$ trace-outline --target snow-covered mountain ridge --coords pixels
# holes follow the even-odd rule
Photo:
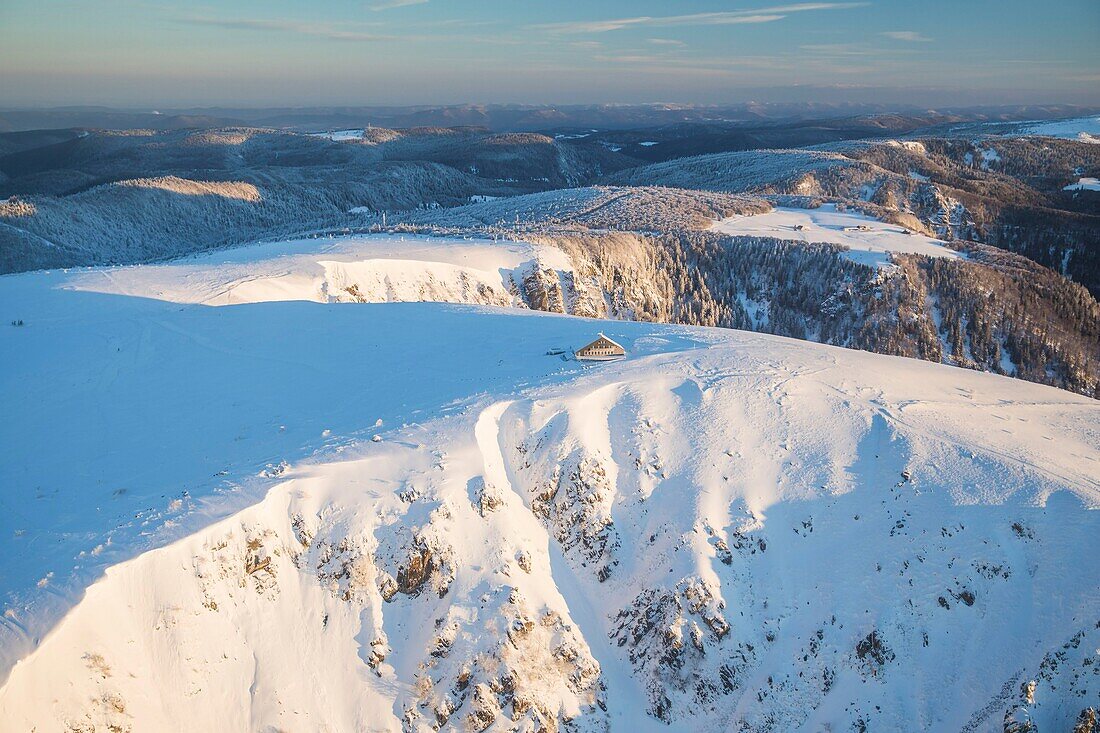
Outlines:
[[[742,328],[986,370],[1096,395],[1100,308],[1084,289],[1030,262],[980,245],[947,244],[827,203],[815,209],[778,208],[769,213],[730,216],[712,223],[712,231],[663,235],[621,231],[559,231],[549,234],[510,232],[508,241],[456,234],[339,234],[265,243],[153,265],[76,270],[64,276],[64,288],[211,305],[268,301],[361,302],[430,301],[518,307],[581,316]]]
[[[926,363],[735,331],[581,319],[477,306],[286,301],[284,270],[240,256],[237,263],[152,268],[23,275],[0,279],[0,302],[26,322],[3,330],[3,394],[15,417],[0,428],[13,458],[2,466],[6,493],[4,653],[14,664],[0,693],[2,730],[281,730],[669,730],[995,730],[1026,715],[1041,731],[1066,729],[1099,697],[1100,571],[1094,563],[1100,503],[1100,409],[1093,400],[1043,386]],[[584,343],[599,329],[628,347],[628,360],[589,369],[545,352]],[[508,249],[462,267],[493,274],[528,261],[531,251]],[[234,287],[244,303],[219,297],[224,283],[248,283],[248,268],[264,286]],[[295,293],[314,293],[321,266]]]
[[[567,255],[557,248],[519,242],[492,242],[485,240],[369,235],[273,242],[188,258],[163,265],[78,270],[62,287],[77,290],[161,299],[173,302],[218,305],[287,301],[380,303],[385,302],[441,302],[526,307],[525,287],[541,278],[556,280],[574,278],[573,266]]]

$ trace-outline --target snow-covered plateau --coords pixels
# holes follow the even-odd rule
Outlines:
[[[347,237],[266,244],[160,265],[27,273],[0,277],[1,487],[0,731],[650,731],[949,731],[1067,730],[1100,699],[1100,407],[1095,399],[986,373],[746,332],[551,315],[526,308],[517,292],[529,271],[571,272],[561,251],[527,244],[401,237]],[[820,211],[752,216],[721,226],[805,226],[811,242],[847,225]],[[626,360],[592,366],[567,358],[601,330],[628,349]],[[854,231],[881,253],[899,246],[939,247],[915,235]]]
[[[343,142],[355,140],[363,140],[365,132],[363,129],[345,129],[343,130],[336,130],[327,132],[311,133],[312,136],[325,138],[337,142]]]
[[[1020,127],[1020,131],[1026,134],[1063,138],[1088,143],[1100,143],[1100,117],[1085,117],[1030,123],[1026,123]]]
[[[1070,184],[1064,187],[1063,190],[1070,191],[1080,191],[1085,190],[1096,191],[1100,191],[1100,179],[1093,177],[1081,177],[1076,184]]]
[[[845,256],[859,263],[879,267],[888,265],[890,252],[918,254],[933,257],[957,258],[961,255],[945,246],[943,241],[908,231],[899,225],[885,223],[857,212],[837,210],[837,204],[826,204],[814,209],[778,207],[767,213],[745,216],[739,215],[716,221],[712,230],[732,235],[767,236],[785,240],[839,244],[849,248]]]

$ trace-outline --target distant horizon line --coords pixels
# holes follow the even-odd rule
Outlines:
[[[1010,109],[1036,107],[1062,107],[1100,111],[1100,103],[1068,101],[974,103],[970,104],[947,102],[939,105],[910,102],[838,101],[816,100],[784,101],[752,99],[738,102],[683,102],[661,101],[637,102],[470,102],[374,103],[324,103],[302,104],[280,103],[252,104],[211,103],[131,104],[85,103],[0,104],[0,112],[88,110],[103,110],[150,114],[154,115],[187,110],[250,110],[254,111],[281,110],[369,109],[388,110],[470,108],[529,109],[565,108],[646,108],[729,109],[754,105],[783,107],[812,106],[835,107],[875,107],[887,109],[907,109],[934,112],[937,108],[959,110]]]

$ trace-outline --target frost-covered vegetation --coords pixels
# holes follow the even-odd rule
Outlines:
[[[1100,305],[1083,287],[1017,256],[976,246],[970,250],[981,255],[971,260],[952,260],[914,255],[894,255],[895,269],[884,271],[849,261],[838,245],[809,245],[766,237],[726,237],[711,233],[683,233],[675,236],[623,238],[613,242],[594,237],[554,239],[578,263],[588,263],[614,301],[627,304],[622,312],[644,320],[718,326],[760,331],[871,351],[956,364],[1054,385],[1100,397]]]
[[[0,268],[5,271],[98,264],[144,262],[327,227],[346,226],[355,220],[347,211],[356,205],[380,209],[414,208],[427,200],[455,204],[466,200],[465,191],[478,190],[464,174],[436,163],[409,163],[381,167],[359,175],[349,171],[298,170],[277,179],[269,176],[254,183],[243,181],[200,181],[175,178],[124,180],[61,197],[32,195],[0,203]],[[225,195],[225,191],[246,191],[249,195]]]
[[[942,236],[983,242],[1022,254],[1087,286],[1094,296],[1100,294],[1100,214],[1094,199],[1076,197],[1063,187],[1100,170],[1100,149],[1093,144],[1049,138],[958,137],[876,142],[840,142],[805,150],[744,151],[679,159],[627,170],[607,177],[608,182],[626,185],[661,185],[744,193],[809,195],[873,206],[875,215]]]
[[[1093,396],[1100,387],[1100,305],[1084,287],[1025,258],[976,243],[951,243],[967,256],[943,262],[934,257],[894,254],[886,270],[849,261],[843,245],[803,242],[808,236],[734,236],[683,226],[684,222],[710,223],[722,213],[749,215],[772,205],[760,197],[625,187],[552,192],[476,204],[452,210],[419,213],[404,220],[400,230],[524,239],[554,245],[569,254],[580,284],[591,279],[606,295],[608,308],[580,314],[755,330],[849,347],[954,364],[1059,386]],[[530,307],[568,312],[569,293],[549,301],[561,305],[549,307],[539,300],[529,302]],[[817,206],[821,200],[808,197],[792,200],[803,206]],[[881,209],[869,204],[861,208],[877,214]],[[782,203],[792,203],[791,197],[770,197]]]
[[[565,229],[611,230],[645,232],[662,232],[705,228],[718,219],[730,216],[763,213],[771,209],[771,204],[759,197],[734,195],[703,191],[687,191],[666,187],[585,187],[482,202],[449,210],[417,212],[399,217],[398,221],[414,226],[435,226],[443,228],[489,229],[494,227],[511,232],[527,230],[534,233]]]
[[[341,141],[263,129],[232,128],[212,130],[165,132],[142,131],[100,132],[33,147],[0,157],[0,205],[0,272],[106,263],[142,262],[328,227],[350,226],[362,220],[349,210],[398,211],[466,204],[475,196],[501,196],[572,185],[625,166],[627,159],[594,145],[533,135],[490,134],[484,131],[429,128],[365,131],[363,138]],[[233,192],[248,190],[246,198]]]
[[[810,150],[753,150],[688,157],[627,170],[608,177],[609,182],[625,185],[661,185],[692,189],[734,192],[772,192],[795,193],[816,193],[796,184],[806,175],[841,168],[855,167],[861,171],[871,170],[838,153]]]
[[[1063,190],[1068,183],[1098,172],[1100,146],[1048,138],[930,138],[832,143],[814,149],[758,150],[707,155],[627,168],[637,162],[579,137],[440,128],[397,130],[370,128],[321,137],[247,127],[195,131],[100,133],[30,145],[0,159],[0,189],[17,194],[0,204],[0,271],[157,260],[259,240],[314,232],[389,231],[528,240],[556,245],[570,253],[581,274],[558,277],[539,270],[519,279],[528,306],[581,314],[751,329],[994,371],[1095,395],[1097,387],[1097,240],[1100,228],[1095,198]],[[942,263],[897,255],[886,273],[837,262],[838,248],[805,244],[812,236],[778,232],[724,239],[698,233],[724,218],[764,213],[776,206],[819,207],[824,201],[951,242],[976,254],[964,262]],[[1020,253],[1086,286],[1092,293],[1044,268],[979,247],[981,241]],[[576,186],[596,179],[617,183],[612,186]]]

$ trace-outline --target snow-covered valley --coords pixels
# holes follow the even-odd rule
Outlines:
[[[1100,408],[1089,398],[998,376],[746,332],[579,318],[533,312],[515,292],[529,268],[571,273],[559,250],[517,244],[368,237],[265,245],[154,266],[0,276],[0,310],[23,325],[0,329],[0,389],[10,418],[0,423],[2,510],[1,730],[736,730],[1001,730],[1006,715],[1031,718],[1041,731],[1066,729],[1100,697],[1100,566],[1088,560],[1100,552]],[[590,368],[551,352],[579,347],[601,330],[627,347],[628,360]]]

